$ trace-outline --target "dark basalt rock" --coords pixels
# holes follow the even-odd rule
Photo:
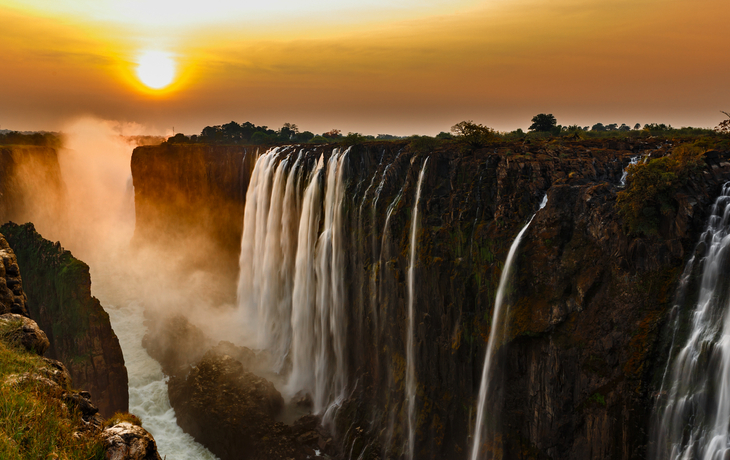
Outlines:
[[[467,152],[445,144],[428,153],[411,151],[407,143],[369,144],[353,147],[346,166],[345,243],[347,274],[347,362],[350,396],[336,413],[333,444],[353,458],[399,458],[405,445],[406,279],[411,217],[420,165],[429,157],[419,208],[421,219],[417,242],[415,336],[417,396],[416,459],[466,458],[497,285],[510,244],[548,192],[548,206],[535,217],[519,251],[508,301],[509,315],[508,333],[495,358],[500,371],[488,404],[502,414],[497,444],[490,446],[506,459],[583,458],[642,459],[656,373],[666,358],[662,335],[678,276],[722,182],[730,178],[729,152],[710,152],[705,169],[674,195],[675,209],[662,214],[655,236],[628,235],[615,208],[619,179],[632,154],[663,157],[673,146],[660,139],[566,141],[561,139],[550,142],[515,142]],[[291,428],[271,422],[265,409],[250,409],[258,421],[242,421],[224,404],[223,389],[208,381],[194,368],[188,377],[170,378],[170,394],[182,426],[205,444],[220,443],[229,457],[263,455],[273,434],[305,441],[304,432],[292,438]],[[171,155],[175,173],[172,187],[193,195],[210,181],[201,179],[199,162],[217,161],[199,147],[176,146],[136,151],[137,171],[142,171],[137,196],[147,207],[138,209],[139,234],[157,229],[149,220],[172,194],[156,194],[154,174]],[[222,370],[245,375],[245,370],[220,356],[205,372],[210,376]],[[176,214],[196,215],[200,202],[174,201]],[[269,458],[296,457],[288,444],[275,444]],[[240,241],[240,214],[228,229],[231,243]],[[171,220],[180,238],[196,226]],[[225,258],[233,265],[240,247],[232,243]],[[329,156],[333,146],[319,147],[315,154]],[[393,205],[385,237],[385,209]],[[227,157],[205,171],[229,164]],[[257,389],[255,378],[240,381]],[[238,435],[242,444],[230,444]],[[244,398],[241,407],[253,405]],[[237,381],[219,376],[222,382]]]
[[[200,329],[193,325],[183,315],[177,315],[170,317],[159,316],[148,313],[144,324],[149,329],[143,338],[142,344],[149,354],[161,364],[163,372],[167,375],[176,375],[181,374],[185,375],[188,371],[189,366],[200,360],[213,343]]]
[[[28,298],[27,306],[29,314],[47,334],[50,344],[47,355],[51,358],[64,362],[77,385],[90,391],[98,405],[102,415],[109,416],[118,411],[126,412],[128,408],[128,377],[121,348],[117,337],[111,327],[109,317],[97,299],[91,296],[91,280],[88,265],[74,257],[59,244],[43,239],[35,230],[33,224],[17,225],[11,222],[1,226],[0,230],[16,254],[23,281],[23,288]]]
[[[202,360],[192,367],[186,376],[172,376],[168,382],[170,401],[177,414],[178,424],[189,434],[223,460],[239,459],[244,460],[258,460],[278,458],[304,459],[314,457],[314,448],[332,452],[332,440],[319,425],[319,418],[310,415],[300,418],[291,427],[274,420],[285,404],[283,399],[272,383],[246,370],[241,362],[226,354],[220,354],[213,350],[206,353]],[[231,344],[223,344],[219,349],[232,348]]]
[[[4,237],[0,233],[0,314],[5,313],[13,313],[28,316],[28,312],[26,306],[27,298],[23,290],[20,272],[17,262],[17,258]]]

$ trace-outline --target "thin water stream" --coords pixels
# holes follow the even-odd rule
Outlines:
[[[475,460],[479,458],[486,414],[486,402],[489,391],[493,360],[497,345],[504,334],[503,328],[507,324],[502,310],[504,299],[509,281],[514,260],[523,236],[537,213],[536,212],[518,234],[510,247],[501,276],[495,300],[489,338],[486,351],[478,399],[476,424],[474,430],[473,441],[470,459]],[[538,209],[543,209],[547,203],[547,195],[545,195]]]

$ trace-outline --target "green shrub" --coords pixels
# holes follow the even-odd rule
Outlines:
[[[607,406],[606,405],[605,397],[602,394],[598,393],[594,393],[589,399],[589,401],[591,401],[603,406]]]
[[[625,227],[630,233],[636,234],[653,235],[657,233],[658,224],[661,215],[669,215],[676,210],[676,202],[674,197],[679,189],[684,186],[692,175],[700,171],[704,163],[702,159],[705,151],[698,147],[685,144],[675,148],[671,154],[666,156],[628,167],[627,187],[618,193],[616,205],[619,213],[623,219]]]

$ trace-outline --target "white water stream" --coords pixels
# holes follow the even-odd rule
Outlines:
[[[343,398],[346,385],[345,334],[346,318],[344,237],[343,232],[344,168],[348,152],[335,150],[326,163],[323,156],[319,157],[314,168],[307,172],[305,152],[290,147],[273,149],[258,158],[247,193],[241,249],[238,305],[242,320],[248,330],[258,334],[258,347],[267,351],[272,359],[272,371],[286,375],[291,368],[285,391],[289,397],[301,391],[312,395],[314,412],[329,420]],[[306,183],[304,193],[299,192]]]
[[[218,458],[187,434],[178,426],[174,410],[170,405],[167,389],[167,380],[158,362],[148,355],[142,344],[142,339],[148,330],[144,325],[144,300],[137,298],[129,287],[136,284],[125,270],[113,262],[114,256],[109,260],[100,261],[92,270],[92,294],[99,299],[110,318],[112,327],[118,338],[122,349],[129,378],[129,412],[139,417],[142,422],[142,426],[152,434],[157,444],[159,455],[166,460],[214,460]],[[117,254],[123,254],[127,251],[113,252]]]
[[[623,172],[622,176],[620,180],[620,185],[621,187],[625,187],[628,174],[628,167],[629,166],[638,164],[638,162],[641,156],[637,155],[630,158],[630,160],[629,165],[623,170]]]
[[[501,276],[495,300],[489,338],[486,351],[478,398],[476,423],[474,430],[473,441],[470,459],[475,460],[479,458],[486,408],[486,402],[489,390],[492,361],[498,341],[504,334],[504,329],[506,325],[505,316],[502,312],[502,307],[516,253],[522,238],[535,216],[536,212],[518,234],[510,247]],[[543,209],[547,203],[547,195],[544,196],[539,209]]]
[[[653,419],[651,452],[649,458],[679,460],[724,460],[730,457],[730,311],[730,287],[727,275],[730,265],[730,183],[724,185],[721,196],[716,199],[706,229],[702,235],[696,251],[701,260],[701,283],[696,302],[691,307],[688,337],[674,358],[662,384],[662,390]],[[678,296],[680,304],[675,307],[675,315],[689,307],[684,305],[686,283],[683,279]],[[675,324],[675,328],[688,327],[679,319]],[[693,257],[687,265],[690,272],[695,261]]]
[[[407,285],[408,289],[408,330],[407,343],[406,380],[405,384],[408,418],[408,439],[407,460],[413,460],[415,448],[416,416],[416,393],[415,348],[414,340],[415,328],[414,308],[415,292],[415,277],[416,251],[418,228],[418,207],[421,195],[422,184],[425,174],[428,158],[426,158],[419,175],[415,200],[412,210],[412,214]]]

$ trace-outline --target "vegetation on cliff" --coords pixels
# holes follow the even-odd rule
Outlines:
[[[66,381],[61,385],[53,379],[58,372],[49,361],[20,347],[0,341],[0,458],[9,459],[80,459],[87,460],[104,458],[103,442],[97,435],[89,434],[88,422],[84,420],[80,409],[66,402],[63,396],[71,391]],[[13,330],[23,326],[19,321],[5,323],[0,328],[0,336],[15,336]]]
[[[633,165],[628,166],[627,188],[618,193],[616,202],[617,208],[627,230],[635,234],[653,235],[657,233],[657,229],[661,215],[667,215],[675,211],[677,207],[675,196],[681,187],[685,186],[692,175],[698,173],[704,164],[702,160],[705,150],[695,146],[685,144],[674,149],[669,155]]]
[[[12,131],[10,132],[0,133],[0,145],[28,145],[52,147],[62,147],[62,138],[60,134],[48,132],[22,133],[20,132]]]

